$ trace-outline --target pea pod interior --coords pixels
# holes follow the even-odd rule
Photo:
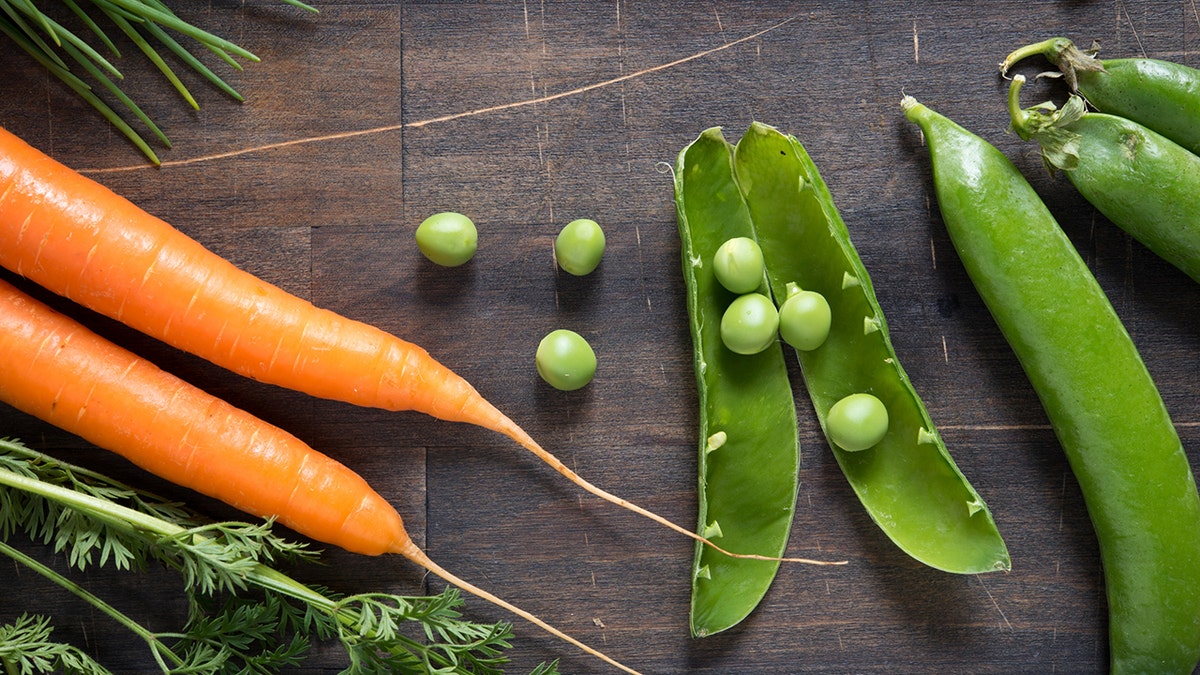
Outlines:
[[[676,204],[700,406],[699,465],[699,531],[733,552],[779,557],[784,553],[792,523],[798,487],[799,447],[795,405],[782,350],[777,341],[759,354],[736,354],[721,344],[720,317],[735,296],[717,282],[712,259],[720,244],[733,237],[753,235],[748,213],[733,179],[730,148],[719,129],[708,129],[679,154],[675,174]],[[779,562],[732,558],[698,544],[695,555],[690,623],[693,636],[706,636],[736,625],[757,606],[777,573]]]
[[[986,504],[955,464],[896,355],[869,275],[850,240],[849,233],[813,161],[798,140],[762,123],[752,124],[735,149],[735,175],[765,259],[771,291],[780,303],[785,297],[788,282],[826,296],[833,318],[829,337],[817,350],[797,352],[807,390],[823,429],[832,404],[849,394],[871,393],[885,403],[890,419],[889,430],[880,443],[864,452],[845,452],[829,441],[837,462],[872,519],[904,552],[932,567],[953,573],[975,573],[1010,569],[1009,554]]]

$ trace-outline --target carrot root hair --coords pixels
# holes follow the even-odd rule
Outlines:
[[[509,437],[531,452],[579,487],[604,500],[638,514],[705,545],[722,554],[734,558],[817,565],[845,565],[848,561],[824,561],[806,558],[780,557],[731,552],[721,547],[710,540],[655,513],[617,496],[589,482],[577,474],[551,453],[543,448],[526,432],[508,418],[503,416],[503,423],[492,429]]]
[[[490,603],[510,612],[544,630],[548,633],[615,667],[624,672],[634,675],[641,675],[639,671],[632,669],[600,651],[567,634],[534,615],[460,578],[446,570],[432,560],[411,541],[400,543],[392,550],[447,582]]]

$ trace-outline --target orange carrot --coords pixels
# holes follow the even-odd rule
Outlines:
[[[315,306],[234,266],[166,223],[94,181],[71,170],[0,127],[0,264],[56,293],[176,347],[248,377],[325,398],[390,410],[416,410],[447,420],[474,424],[509,436],[581,488],[727,554],[747,558],[781,560],[764,556],[730,553],[697,534],[585,481],[482,397],[468,382],[431,357],[424,349],[377,328]]]
[[[255,516],[270,517],[313,539],[367,555],[395,553],[467,591],[512,612],[626,672],[636,672],[518,608],[442,569],[413,543],[395,509],[351,469],[312,449],[294,436],[208,394],[101,337],[8,284],[0,280],[0,400],[122,456],[151,473],[214,498]]]

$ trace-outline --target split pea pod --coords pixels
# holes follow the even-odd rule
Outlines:
[[[714,273],[713,255],[728,238],[754,236],[748,213],[734,182],[729,146],[718,128],[707,130],[679,153],[675,173],[675,192],[684,277],[700,405],[699,492],[699,531],[729,550],[775,557],[783,554],[791,527],[798,489],[799,447],[796,411],[782,350],[777,341],[755,355],[737,354],[724,346],[719,332],[723,311],[737,296],[721,286]],[[693,569],[690,629],[697,638],[727,629],[744,619],[759,603],[776,575],[779,562],[732,558],[697,545]]]
[[[930,153],[936,195],[945,226],[972,281],[1018,359],[1039,398],[1079,484],[1099,543],[1108,600],[1112,673],[1192,673],[1200,657],[1200,500],[1186,454],[1158,391],[1132,341],[1099,284],[1040,198],[1012,163],[993,146],[908,96],[901,104],[907,118],[921,128]]]
[[[796,139],[762,123],[754,123],[735,147],[734,172],[764,257],[771,290],[779,304],[787,298],[789,285],[822,294],[830,307],[831,323],[828,336],[816,350],[796,350],[809,396],[836,460],[869,515],[900,549],[931,567],[954,573],[976,573],[1010,569],[1009,553],[983,500],[957,467],[896,354],[871,281],[827,187],[803,146]],[[881,440],[864,450],[845,449],[832,428],[830,412],[844,398],[866,393],[882,402],[887,414],[887,429]]]
[[[1096,50],[1081,50],[1069,39],[1058,37],[1022,47],[1012,52],[1001,64],[1003,74],[1019,61],[1035,55],[1043,56],[1060,69],[1070,89],[1080,94],[1099,111],[1133,120],[1171,139],[1193,152],[1200,153],[1200,70],[1168,61],[1145,58],[1100,59],[1095,56]]]
[[[1013,130],[1024,140],[1035,139],[1040,144],[1044,163],[1053,170],[1062,170],[1080,193],[1106,217],[1151,250],[1200,282],[1200,156],[1135,121],[1109,114],[1088,112],[1082,99],[1074,95],[1059,109],[1048,103],[1025,109],[1020,108],[1018,99],[1024,78],[1018,74],[1010,85],[1008,101]],[[1200,116],[1193,125],[1200,128]]]

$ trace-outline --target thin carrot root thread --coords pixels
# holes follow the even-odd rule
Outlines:
[[[586,653],[599,659],[627,673],[634,675],[641,675],[639,671],[632,669],[600,651],[565,633],[536,616],[511,604],[496,596],[472,584],[461,579],[438,565],[414,544],[410,541],[405,541],[394,547],[392,552],[397,553],[446,581],[486,601],[504,609],[535,625],[550,634],[577,647]]]
[[[754,554],[737,553],[726,550],[710,540],[655,513],[608,492],[584,479],[568,467],[559,459],[543,448],[516,424],[505,417],[506,424],[494,429],[510,437],[579,487],[604,500],[643,516],[670,529],[695,540],[722,554],[735,558],[817,565],[844,565],[849,561],[824,561],[806,558],[777,557]]]

